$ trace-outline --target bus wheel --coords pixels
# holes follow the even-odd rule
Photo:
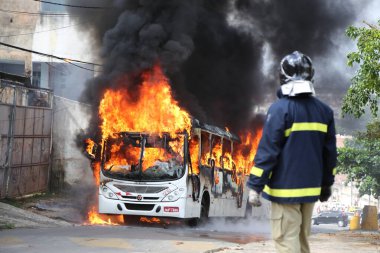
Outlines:
[[[199,223],[199,218],[191,218],[186,221],[188,226],[192,227],[196,227]]]
[[[202,198],[201,206],[200,219],[200,223],[205,224],[203,223],[207,223],[208,219],[209,205],[209,199],[208,195],[204,194],[204,196]]]

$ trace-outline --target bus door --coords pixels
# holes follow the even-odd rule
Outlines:
[[[222,162],[223,164],[222,157],[222,152],[223,144],[222,139],[220,136],[216,135],[211,135],[211,150],[210,154],[211,172],[213,180],[212,183],[212,192],[219,196],[223,194],[223,188],[224,180]]]

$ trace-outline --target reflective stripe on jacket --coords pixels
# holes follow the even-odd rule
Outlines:
[[[318,200],[321,190],[321,186],[330,186],[334,183],[335,169],[337,156],[335,130],[333,111],[325,104],[313,96],[302,97],[282,97],[269,108],[262,135],[254,161],[255,165],[251,170],[247,186],[259,192],[263,192],[263,197],[271,201],[282,203],[297,203],[314,202]]]

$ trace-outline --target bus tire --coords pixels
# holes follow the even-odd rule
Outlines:
[[[200,219],[200,223],[207,223],[209,215],[210,197],[208,193],[209,192],[204,192],[204,193],[202,197],[201,206]]]

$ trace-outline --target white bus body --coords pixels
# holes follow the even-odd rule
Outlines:
[[[179,218],[184,219],[208,217],[241,217],[245,216],[246,212],[248,193],[245,189],[245,176],[242,172],[239,176],[235,171],[216,166],[213,160],[209,159],[208,164],[198,163],[198,168],[191,167],[190,155],[187,156],[189,149],[186,135],[185,140],[184,151],[183,172],[178,172],[178,178],[158,180],[133,180],[126,178],[120,178],[117,173],[112,175],[114,168],[107,169],[104,163],[102,163],[100,174],[99,197],[99,213],[108,214],[115,214],[139,216],[166,217]],[[200,144],[202,144],[201,138],[208,138],[212,144],[213,138],[218,138],[219,143],[228,143],[228,150],[232,152],[234,139],[227,132],[218,128],[219,131],[214,131],[215,127],[211,129],[203,127],[202,128],[193,129],[192,138],[196,135]],[[209,152],[211,155],[212,147],[210,144],[210,152],[200,145],[197,156],[201,162],[202,153]],[[130,170],[130,165],[119,165],[124,169]],[[197,169],[197,174],[193,172]],[[137,175],[138,172],[132,172]]]

